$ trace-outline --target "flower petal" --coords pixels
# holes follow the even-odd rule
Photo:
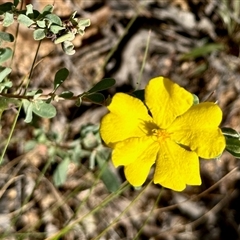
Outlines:
[[[222,119],[222,112],[218,105],[210,102],[206,102],[196,105],[192,106],[187,112],[175,120],[172,125],[168,128],[168,132],[171,132],[171,138],[178,143],[188,146],[191,150],[196,152],[200,157],[207,159],[213,158],[217,157],[222,154],[226,144],[225,139],[221,131],[218,127]]]
[[[146,86],[145,93],[145,100],[148,107],[153,117],[155,123],[161,128],[167,128],[173,121],[177,116],[181,115],[185,112],[192,106],[193,102],[193,95],[175,83],[166,78],[162,77],[158,77],[149,81],[148,85]]]
[[[121,141],[131,137],[140,137],[146,135],[146,131],[145,131],[143,123],[146,122],[151,122],[152,118],[149,116],[148,111],[144,104],[138,99],[123,93],[116,93],[113,98],[112,101],[108,107],[110,113],[106,114],[101,121],[100,130],[101,137],[102,137],[106,144],[110,145],[119,141]]]
[[[112,160],[115,167],[122,165],[126,166],[132,163],[136,163],[135,167],[138,169],[140,168],[139,159],[146,159],[143,161],[150,162],[155,162],[157,152],[159,149],[159,144],[151,137],[144,136],[146,137],[136,138],[130,138],[126,140],[119,142],[115,143],[114,149],[112,153]]]
[[[200,173],[199,166],[199,160],[197,154],[194,152],[188,151],[178,145],[169,139],[165,139],[167,140],[161,143],[159,154],[156,161],[156,167],[154,177],[154,184],[159,183],[164,187],[172,189],[176,191],[180,191],[185,190],[186,184],[191,185],[200,185],[201,183]]]

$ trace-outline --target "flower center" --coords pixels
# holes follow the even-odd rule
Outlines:
[[[169,134],[166,130],[162,129],[154,129],[152,130],[153,136],[154,136],[156,137],[156,141],[160,142],[164,141],[168,138],[170,138],[170,132]]]

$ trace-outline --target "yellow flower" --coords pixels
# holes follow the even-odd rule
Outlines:
[[[133,186],[140,186],[145,182],[151,168],[155,163],[155,169],[153,181],[163,186],[177,191],[181,191],[188,185],[201,185],[199,165],[199,157],[207,159],[215,158],[222,154],[225,147],[225,139],[221,131],[218,127],[222,119],[222,112],[217,104],[210,102],[204,102],[193,106],[193,95],[175,83],[166,78],[158,77],[149,81],[145,91],[145,104],[138,99],[123,93],[116,93],[108,107],[110,112],[104,116],[101,122],[100,131],[102,138],[109,147],[113,148],[112,156],[112,160],[115,167],[123,165],[126,178]]]

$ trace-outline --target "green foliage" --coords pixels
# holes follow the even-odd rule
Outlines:
[[[0,64],[4,63],[5,62],[10,58],[12,57],[12,49],[7,47],[8,48],[0,48]]]
[[[45,38],[46,36],[45,29],[37,29],[33,32],[33,36],[35,40],[41,40]]]
[[[104,104],[105,100],[104,95],[97,92],[107,89],[115,84],[115,79],[104,79],[91,88],[88,92],[84,92],[75,96],[70,90],[65,90],[57,94],[57,91],[67,78],[69,74],[68,69],[64,68],[57,71],[54,80],[53,89],[47,94],[42,94],[42,89],[29,91],[26,89],[23,95],[17,94],[8,94],[5,90],[12,88],[12,80],[7,78],[11,72],[11,67],[1,66],[1,64],[6,63],[13,55],[13,51],[10,47],[0,48],[0,96],[4,97],[4,99],[18,99],[22,101],[24,110],[26,114],[25,122],[31,122],[33,118],[33,113],[43,118],[51,118],[56,116],[56,109],[51,102],[54,101],[58,101],[67,99],[75,101],[76,105],[80,106],[83,100],[84,101],[100,104]],[[10,26],[16,19],[20,24],[32,29],[33,29],[33,38],[36,40],[41,40],[45,38],[50,38],[56,44],[61,44],[64,52],[69,55],[75,54],[74,46],[71,41],[75,38],[76,34],[83,35],[86,27],[90,26],[90,19],[80,19],[74,18],[77,12],[75,11],[70,15],[69,19],[62,21],[60,17],[53,13],[54,8],[53,5],[46,5],[41,12],[33,8],[33,5],[29,4],[27,5],[25,10],[19,10],[17,7],[20,1],[15,0],[13,4],[9,2],[0,5],[0,14],[3,18],[3,23],[5,27]],[[7,32],[0,32],[0,43],[9,42],[14,42],[14,36]],[[5,104],[1,111],[6,110]]]
[[[29,4],[26,6],[26,10],[19,10],[16,8],[20,1],[14,1],[14,4],[9,2],[0,5],[0,13],[3,17],[3,26],[7,27],[14,23],[14,19],[17,19],[18,22],[23,25],[34,30],[33,33],[33,38],[36,40],[41,40],[45,38],[51,38],[55,44],[61,44],[64,52],[69,55],[73,55],[75,53],[74,46],[71,41],[75,38],[76,34],[83,35],[86,27],[90,26],[90,19],[80,19],[75,18],[76,11],[72,13],[68,20],[64,21],[61,20],[60,17],[53,13],[54,8],[53,5],[46,5],[41,13],[33,8],[33,4]]]
[[[199,99],[197,95],[193,94],[193,103],[194,105],[199,104]]]
[[[0,40],[9,42],[13,42],[14,40],[14,36],[13,35],[9,33],[3,32],[0,31]]]
[[[32,114],[34,113],[39,116],[43,118],[52,118],[56,116],[56,109],[53,105],[42,100],[37,100],[39,99],[29,101],[29,100],[24,99],[22,100],[24,108],[24,109],[26,113],[25,123],[26,122],[28,123],[32,121]],[[37,95],[38,94],[34,95],[37,96]]]
[[[11,26],[9,25],[13,24],[14,20],[14,17],[12,13],[6,12],[5,15],[3,23],[3,26],[6,27]]]
[[[234,157],[239,158],[240,158],[240,134],[238,132],[231,128],[222,128],[222,131],[225,137],[226,141],[226,150],[234,156]]]
[[[65,53],[69,55],[71,55],[75,54],[74,46],[70,41],[66,40],[65,39],[62,43],[62,48]],[[65,35],[64,36],[68,35],[66,36],[69,36],[69,34],[71,39],[72,39],[71,35],[73,35],[70,33]]]
[[[93,103],[98,104],[103,104],[105,100],[105,98],[103,94],[99,93],[91,93],[93,94],[88,94],[84,95],[83,100]]]
[[[19,23],[24,25],[28,27],[29,27],[36,22],[34,21],[26,15],[22,14],[20,14],[17,19]]]
[[[93,93],[107,89],[111,87],[115,84],[115,80],[111,78],[107,78],[103,79],[99,82],[93,87],[87,92],[89,93]]]
[[[100,138],[98,126],[90,124],[81,127],[79,134],[79,138],[73,141],[69,145],[63,146],[61,145],[63,136],[59,134],[47,133],[41,129],[36,129],[34,132],[34,136],[32,140],[28,141],[25,146],[25,150],[28,151],[32,149],[39,144],[43,144],[47,146],[48,152],[48,156],[51,160],[51,164],[58,164],[54,172],[53,177],[54,184],[58,187],[63,185],[67,179],[67,175],[69,167],[69,164],[73,163],[79,165],[84,164],[82,163],[87,157],[89,160],[89,170],[94,170],[96,178],[101,178],[109,192],[114,192],[118,190],[120,186],[120,182],[114,173],[110,168],[108,162],[110,158],[110,150],[102,146],[101,138]]]
[[[62,69],[61,69],[55,74],[54,83],[54,91],[56,91],[59,86],[65,81],[69,74],[69,73],[68,69],[64,68]]]
[[[10,13],[13,11],[11,10],[15,8],[13,7],[15,7],[13,3],[9,2],[7,2],[0,5],[0,15],[7,13],[7,12]]]
[[[58,163],[58,165],[55,172],[54,171],[53,180],[54,182],[57,187],[58,187],[64,184],[67,178],[67,173],[68,167],[70,163],[70,159],[69,157],[65,157],[59,165]]]
[[[144,102],[145,99],[144,94],[145,93],[144,89],[139,89],[141,90],[137,90],[132,93],[133,96],[139,99]]]
[[[116,192],[120,187],[120,182],[118,178],[116,178],[116,174],[110,169],[107,161],[108,160],[110,156],[106,156],[106,151],[104,152],[98,152],[98,154],[96,154],[96,159],[97,163],[100,168],[100,177],[103,182],[107,188],[109,192]]]
[[[12,69],[7,67],[1,67],[0,65],[0,82],[1,84],[8,74],[9,75],[11,73]],[[0,88],[1,90],[1,86]]]

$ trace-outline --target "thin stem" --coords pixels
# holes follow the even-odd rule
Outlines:
[[[139,230],[137,234],[134,238],[133,240],[137,240],[140,236],[142,232],[145,225],[146,225],[150,218],[153,212],[161,198],[162,193],[164,188],[162,188],[161,191],[160,191],[158,196],[149,214],[148,215],[148,216],[144,222],[142,226]]]
[[[33,71],[35,67],[35,65],[39,51],[41,44],[42,40],[40,40],[38,44],[36,52],[34,58],[30,71],[27,83],[25,89],[24,94],[25,94],[27,90],[30,83],[31,78],[33,73]]]
[[[15,128],[17,121],[17,120],[19,116],[22,105],[22,102],[21,102],[18,110],[14,120],[13,124],[11,128],[10,133],[8,137],[7,141],[2,152],[0,159],[0,165],[1,165],[5,154],[8,147],[13,134],[13,132]]]
[[[133,24],[136,20],[139,14],[138,11],[132,18],[126,27],[124,32],[122,36],[119,39],[116,44],[111,50],[108,54],[103,65],[102,69],[104,69],[106,66],[110,59],[116,51],[119,45],[123,39],[127,34],[129,30]]]
[[[13,61],[16,49],[17,44],[17,40],[19,32],[19,26],[20,26],[18,22],[16,29],[15,38],[13,49],[13,53],[11,58],[10,67],[12,66]],[[23,7],[23,1],[21,1],[21,4],[20,9],[24,8]]]
[[[138,89],[141,83],[142,75],[146,62],[148,50],[149,49],[150,41],[151,29],[148,34],[148,36],[146,46],[143,60],[142,64],[137,80],[136,85],[136,89],[134,90],[138,90]]]
[[[23,104],[22,105],[22,101],[19,106],[18,110],[13,123],[11,128],[10,133],[8,137],[7,141],[3,150],[0,158],[0,165],[1,165],[5,154],[8,147],[10,143],[10,141],[12,137],[14,130],[15,129],[18,118]],[[32,64],[30,72],[28,81],[26,86],[25,91],[25,93],[27,89],[30,82],[31,77],[33,73],[34,68],[37,57],[41,43],[41,41],[39,41],[39,42],[35,56]],[[1,94],[2,96],[2,93]]]
[[[144,190],[146,190],[152,182],[151,180],[148,185],[139,193],[136,197],[124,210],[124,211],[120,212],[122,213],[114,219],[111,223],[111,224],[107,225],[109,226],[105,228],[96,238],[92,239],[93,240],[97,240],[101,238],[104,234],[108,232],[108,230],[112,228],[121,218],[124,214],[126,214],[129,210],[143,194],[144,192]]]

